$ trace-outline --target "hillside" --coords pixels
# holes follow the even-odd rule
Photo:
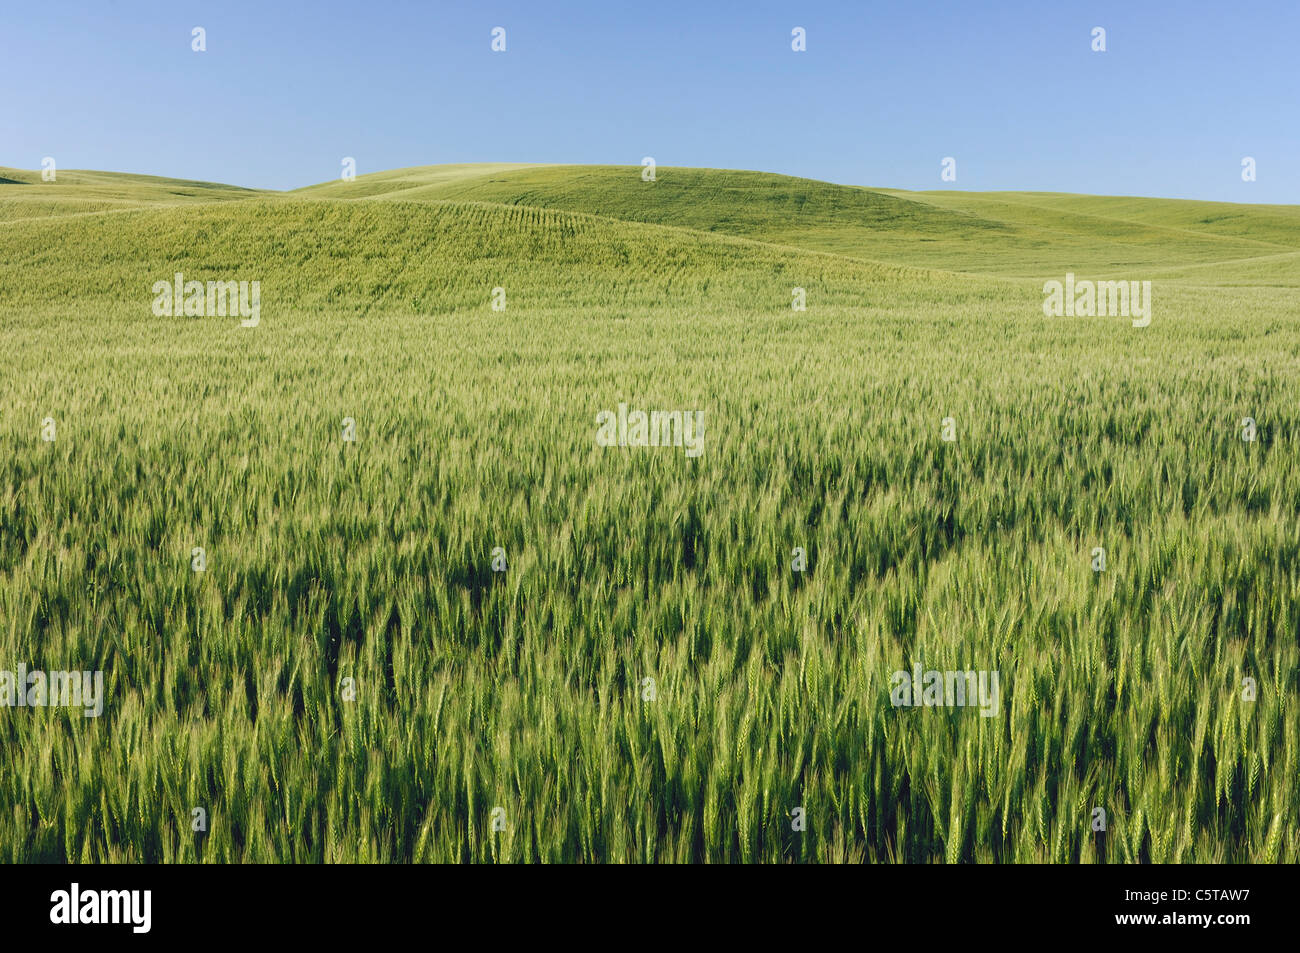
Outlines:
[[[660,167],[653,183],[642,182],[638,167],[578,166],[434,167],[390,171],[299,190],[299,195],[393,201],[482,201],[589,213],[622,220],[674,225],[910,266],[1025,277],[1059,276],[1068,270],[1105,278],[1136,269],[1152,274],[1208,264],[1220,265],[1218,273],[1195,275],[1201,283],[1231,282],[1240,270],[1265,257],[1278,283],[1300,286],[1300,212],[1298,207],[1233,205],[1192,201],[1055,195],[1043,193],[916,193],[845,186],[765,173]]]
[[[179,204],[240,201],[384,202],[404,205],[485,203],[590,215],[622,222],[661,225],[908,267],[1042,280],[1072,271],[1083,277],[1161,277],[1196,285],[1300,287],[1300,208],[1155,199],[1034,193],[911,192],[840,185],[758,172],[661,167],[653,184],[641,181],[639,167],[473,164],[408,168],[363,175],[350,182],[334,181],[285,193],[264,192],[217,184],[108,173],[60,172],[57,184],[41,183],[39,173],[0,169],[0,221]]]
[[[677,307],[688,302],[705,310],[762,308],[772,314],[790,310],[792,287],[804,287],[821,305],[894,306],[926,297],[928,281],[941,280],[956,294],[977,295],[989,282],[857,260],[675,227],[625,222],[565,211],[471,202],[390,203],[322,202],[275,198],[200,206],[144,207],[112,214],[14,221],[0,229],[0,297],[10,306],[38,310],[73,298],[109,309],[139,309],[153,283],[180,271],[197,280],[234,273],[261,281],[264,299],[288,311],[429,314],[482,307],[494,287],[506,287],[513,309]]]
[[[259,191],[228,185],[142,175],[78,170],[58,170],[54,182],[42,182],[41,172],[0,167],[0,222],[121,210],[143,207],[228,201],[245,199],[258,195]]]

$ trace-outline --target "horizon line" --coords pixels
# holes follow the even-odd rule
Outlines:
[[[912,189],[890,186],[873,186],[819,179],[768,170],[705,166],[656,164],[656,170],[680,170],[718,172],[743,172],[876,192],[894,192],[923,195],[956,194],[981,195],[1049,195],[1106,198],[1127,198],[1251,207],[1300,208],[1300,203],[1248,202],[1195,198],[1182,195],[1154,195],[1118,192],[1112,193],[1084,192],[1055,189],[972,189],[960,188]],[[212,180],[193,179],[148,172],[134,172],[110,169],[68,168],[60,172],[126,176],[204,186],[217,186],[268,195],[287,195],[307,189],[322,187],[339,182],[339,178],[319,181],[287,189],[262,188]],[[514,166],[522,168],[624,168],[639,170],[640,164],[556,162],[532,162],[478,160],[470,162],[448,162],[396,167],[357,174],[354,181],[373,176],[418,169],[427,169],[463,166]],[[0,165],[0,172],[11,171],[40,175],[43,170]],[[0,188],[9,185],[42,185],[50,183],[9,182],[0,182]]]

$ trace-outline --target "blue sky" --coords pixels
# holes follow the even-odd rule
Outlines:
[[[914,189],[1020,189],[1300,204],[1300,1],[1234,3],[1052,0],[979,2],[599,2],[463,3],[318,0],[310,3],[97,0],[21,6],[0,25],[0,79],[7,94],[0,115],[0,164],[35,169],[47,154],[63,169],[88,168],[166,175],[270,188],[293,188],[338,177],[343,156],[356,157],[358,173],[444,162],[513,161],[629,164],[651,155],[659,164],[757,169],[860,185]],[[957,159],[957,182],[940,181],[941,159]],[[207,52],[191,51],[191,29],[206,28]],[[791,29],[806,28],[807,52],[791,51]],[[1091,30],[1107,29],[1107,52],[1091,51]],[[1241,181],[1241,160],[1256,158],[1257,182]],[[506,28],[506,52],[491,52],[491,30]]]

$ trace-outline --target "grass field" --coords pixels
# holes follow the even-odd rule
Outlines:
[[[283,193],[101,172],[0,172],[0,667],[104,672],[103,716],[57,707],[0,708],[0,861],[1300,862],[1300,572],[1300,208],[1076,195],[873,190],[751,172],[663,168],[647,183],[637,167],[485,165],[405,169]],[[1152,323],[1137,329],[1127,317],[1044,317],[1044,283],[1066,276],[1152,281]],[[891,674],[916,667],[998,673],[998,710],[892,705]],[[597,414],[629,407],[702,412],[703,449],[598,446]],[[260,282],[260,319],[155,316],[154,284],[186,279]]]

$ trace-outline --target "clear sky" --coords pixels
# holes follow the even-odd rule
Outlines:
[[[412,165],[481,161],[638,164],[647,155],[659,164],[754,169],[876,187],[1044,190],[1300,204],[1300,0],[1093,0],[918,0],[819,2],[631,2],[623,0],[445,3],[434,0],[315,1],[72,0],[14,4],[0,22],[0,165],[32,169],[52,155],[60,169],[86,168],[156,174],[270,188],[294,188],[338,177],[343,156],[356,157],[358,174]],[[940,181],[942,158],[957,159],[957,182]],[[806,29],[806,52],[791,51],[792,28]],[[491,31],[506,28],[506,52],[491,51]],[[1258,181],[1242,182],[1241,162],[1254,157]],[[206,29],[206,53],[190,49],[195,26]],[[1106,53],[1093,53],[1091,31],[1106,29]]]

